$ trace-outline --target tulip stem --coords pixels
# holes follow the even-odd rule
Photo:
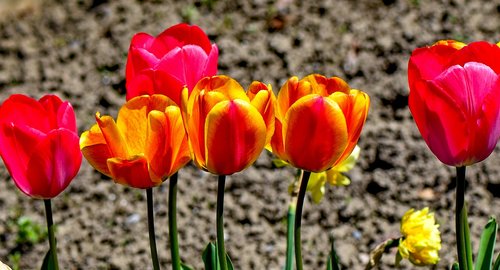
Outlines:
[[[54,269],[58,270],[59,269],[57,256],[56,241],[54,231],[54,227],[52,215],[51,200],[49,199],[45,199],[44,201],[46,217],[49,241],[50,251],[54,265]]]
[[[297,270],[301,270],[303,269],[301,249],[301,218],[304,200],[307,188],[308,182],[311,174],[312,173],[308,171],[304,171],[300,185],[296,209],[295,225],[294,230],[295,237],[294,241],[295,246],[296,268]]]
[[[219,261],[221,270],[227,270],[226,253],[224,243],[224,228],[223,215],[224,199],[225,175],[219,175],[218,178],[217,204],[216,215],[217,237],[217,248]]]
[[[159,263],[157,252],[155,234],[154,220],[153,199],[153,193],[152,188],[148,188],[147,190],[146,188],[147,200],[148,224],[149,236],[151,255],[154,270],[160,270]]]
[[[176,217],[176,201],[177,189],[178,173],[174,173],[170,178],[169,183],[169,190],[168,209],[169,231],[169,236],[171,253],[172,265],[172,270],[181,270],[181,262],[179,254],[178,237]]]
[[[291,193],[291,197],[288,209],[287,218],[287,238],[286,253],[285,270],[293,270],[294,254],[294,225],[296,213],[297,197],[299,192],[300,182],[304,173],[302,169],[297,169],[297,174],[292,185],[293,185],[293,189]]]
[[[469,227],[467,217],[467,211],[465,202],[464,198],[465,196],[465,182],[466,166],[456,168],[457,175],[456,180],[456,211],[455,215],[456,227],[456,232],[457,250],[460,270],[473,270],[472,259],[470,240]]]

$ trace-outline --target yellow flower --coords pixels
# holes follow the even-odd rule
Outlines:
[[[438,229],[439,225],[435,221],[434,213],[429,213],[428,207],[416,212],[413,208],[406,212],[402,219],[401,226],[401,232],[403,236],[400,241],[398,249],[401,256],[403,258],[409,259],[413,264],[420,266],[432,264],[436,264],[439,260],[439,256],[438,253],[441,248],[441,242],[440,233]]]
[[[355,165],[359,157],[360,152],[360,148],[356,145],[350,156],[332,168],[326,171],[318,173],[311,173],[311,175],[308,184],[307,189],[311,194],[314,203],[319,203],[323,197],[325,192],[325,185],[328,181],[328,183],[333,186],[346,186],[350,184],[350,179],[344,174],[352,169]]]

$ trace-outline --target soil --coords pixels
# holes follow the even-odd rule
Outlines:
[[[220,49],[219,73],[233,77],[246,87],[254,80],[270,83],[277,92],[286,78],[317,73],[345,78],[352,87],[366,91],[371,97],[370,113],[359,143],[362,150],[358,165],[349,173],[352,183],[346,187],[328,187],[323,201],[316,206],[308,197],[305,203],[302,234],[305,269],[324,269],[329,249],[329,236],[333,233],[344,269],[364,269],[370,250],[387,238],[399,236],[399,220],[408,208],[431,207],[440,225],[443,243],[438,265],[429,269],[447,269],[456,259],[454,228],[455,170],[439,162],[424,144],[408,109],[407,62],[413,49],[431,44],[440,39],[456,39],[468,42],[479,40],[497,42],[500,36],[500,5],[494,1],[467,0],[331,0],[327,1],[257,0],[142,1],[122,0],[23,0],[21,4],[4,0],[0,6],[0,101],[15,93],[24,93],[37,98],[46,93],[54,93],[72,102],[77,113],[79,131],[83,132],[93,124],[95,111],[115,116],[125,99],[124,72],[129,42],[135,32],[145,32],[155,35],[171,25],[185,21],[201,26]],[[151,269],[148,236],[145,191],[121,186],[95,171],[85,160],[79,174],[66,191],[52,201],[61,269]],[[271,153],[264,152],[255,165],[227,179],[225,199],[226,247],[237,269],[280,269],[284,266],[286,219],[289,197],[287,190],[295,173],[292,168],[273,168]],[[207,243],[215,240],[216,178],[189,165],[180,171],[178,202],[178,219],[180,250],[182,260],[198,269],[202,269],[201,253]],[[48,246],[47,242],[18,246],[15,241],[19,228],[12,225],[20,215],[45,227],[43,203],[23,195],[16,187],[5,169],[0,166],[0,260],[12,265],[11,252],[21,250],[20,269],[38,269]],[[480,231],[491,214],[500,217],[500,152],[498,148],[487,160],[467,169],[467,196],[474,250],[477,250]],[[154,190],[155,200],[157,240],[162,269],[170,268],[167,226],[168,181]],[[395,269],[393,253],[384,256],[380,269]],[[417,269],[407,261],[403,261],[401,269]]]

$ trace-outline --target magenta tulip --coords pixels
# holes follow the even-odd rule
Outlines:
[[[438,42],[432,46],[419,48],[413,52],[409,62],[408,73],[410,90],[409,101],[409,107],[419,130],[430,149],[440,161],[451,166],[466,166],[483,160],[490,155],[495,147],[500,136],[500,70],[500,49],[497,45],[482,41],[468,44],[450,40]]]
[[[186,85],[190,93],[198,81],[205,76],[214,76],[217,72],[218,49],[215,44],[211,45],[210,41],[202,29],[195,25],[188,25],[183,23],[172,26],[160,34],[156,38],[146,33],[138,33],[133,37],[130,45],[126,68],[126,77],[127,101],[137,96],[144,95],[162,94],[167,96],[180,106],[181,92]]]
[[[16,94],[9,97],[0,107],[0,154],[11,176],[20,190],[29,196],[42,199],[50,199],[61,193],[69,184],[78,172],[82,161],[82,157],[79,147],[79,138],[77,131],[75,114],[70,103],[61,101],[57,96],[49,95],[42,97],[39,101],[23,95]]]

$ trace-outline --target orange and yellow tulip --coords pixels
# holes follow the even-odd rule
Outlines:
[[[347,83],[338,77],[327,78],[318,74],[312,74],[300,80],[296,77],[291,77],[282,87],[277,97],[276,108],[275,131],[271,141],[272,151],[281,159],[300,169],[315,172],[321,172],[327,170],[346,159],[351,153],[356,145],[367,116],[369,105],[369,98],[367,94],[359,90],[351,89]]]
[[[120,109],[116,123],[111,116],[102,116],[96,112],[96,119],[97,123],[81,135],[80,142],[80,147],[84,156],[92,166],[102,173],[110,177],[116,182],[128,186],[145,189],[159,185],[167,178],[176,172],[190,160],[188,143],[179,107],[168,97],[161,95],[135,97],[129,101]]]
[[[256,160],[266,144],[270,142],[274,128],[274,103],[275,97],[270,86],[257,82],[252,83],[247,94],[237,80],[222,75],[211,77],[206,77],[198,82],[190,95],[186,87],[183,91],[182,104],[186,130],[188,134],[192,157],[197,166],[212,173],[220,175],[229,175],[247,168]]]

